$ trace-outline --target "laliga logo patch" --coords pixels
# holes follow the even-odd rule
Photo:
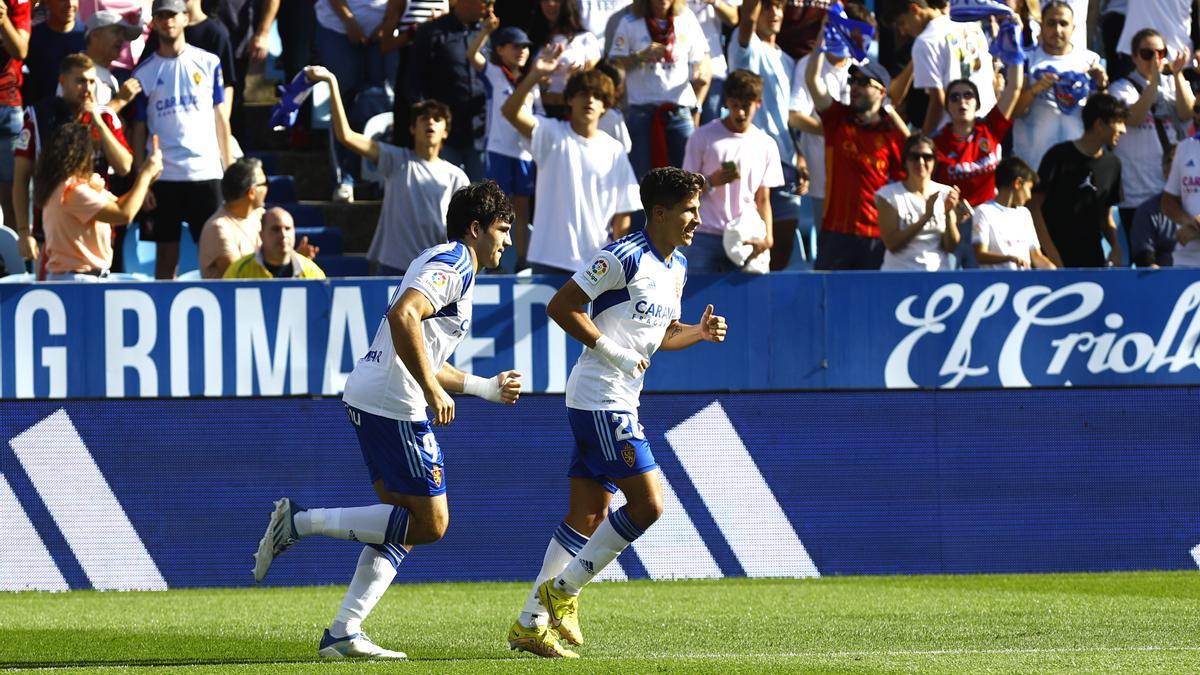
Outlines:
[[[436,465],[431,468],[431,476],[436,486],[440,487],[442,483],[442,468]]]
[[[434,285],[439,287],[443,286],[447,283],[448,277],[445,273],[440,271],[437,271],[431,274],[431,281]]]
[[[636,452],[632,445],[626,442],[622,450],[622,458],[629,467],[633,466],[636,459]]]
[[[597,259],[584,273],[586,278],[594,284],[599,282],[599,280],[608,272],[608,265],[606,261],[602,259]]]

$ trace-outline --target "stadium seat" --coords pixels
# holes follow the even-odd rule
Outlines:
[[[393,113],[386,112],[375,115],[369,119],[364,128],[363,135],[374,140],[386,140],[387,130],[393,125]],[[361,174],[361,180],[374,182],[383,187],[383,178],[378,174],[376,165],[365,158],[362,159]]]
[[[281,204],[273,201],[266,204],[267,209],[277,206],[284,209],[290,213],[293,217],[296,229],[307,228],[323,228],[326,226],[321,209],[317,206],[309,204]]]
[[[17,232],[5,226],[0,225],[0,260],[3,260],[5,270],[7,274],[18,274],[26,272],[24,261],[19,252],[18,242],[19,238]]]
[[[297,227],[295,235],[297,245],[303,236],[307,236],[310,244],[317,246],[321,249],[318,256],[322,261],[326,255],[339,256],[343,253],[343,239],[341,230],[334,227]]]
[[[194,281],[202,279],[199,269],[193,270],[179,274],[176,279],[180,281]]]
[[[130,223],[124,242],[124,265],[126,272],[154,277],[156,256],[156,243],[143,241],[140,236],[141,230],[140,223]],[[189,225],[185,222],[182,226],[178,272],[182,273],[198,269],[198,254],[197,247],[191,236]]]
[[[0,284],[9,284],[32,283],[36,283],[36,277],[31,273],[16,273],[1,277],[0,278]]]
[[[296,189],[294,177],[287,175],[267,175],[268,187],[268,195],[271,201],[275,203],[286,204],[293,204],[299,202]]]
[[[276,174],[278,170],[275,153],[267,151],[253,151],[248,153],[244,156],[255,158],[261,161],[264,173],[270,176]]]
[[[369,275],[368,262],[366,256],[348,255],[340,255],[326,256],[323,249],[315,261],[328,277],[363,277]]]

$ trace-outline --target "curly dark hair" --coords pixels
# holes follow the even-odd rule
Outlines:
[[[89,131],[85,126],[72,122],[61,126],[52,134],[36,161],[33,179],[35,205],[42,209],[53,192],[70,177],[86,177],[94,168],[94,153]]]
[[[514,218],[513,208],[507,195],[494,180],[485,180],[457,190],[452,196],[446,217],[448,240],[460,240],[465,237],[472,222],[478,222],[485,230],[497,221],[511,223]]]
[[[644,210],[648,213],[656,206],[662,206],[669,209],[674,207],[681,202],[702,191],[706,179],[700,174],[674,167],[652,168],[640,182],[640,195]]]
[[[578,0],[560,0],[559,13],[554,25],[550,24],[541,10],[541,0],[534,0],[529,26],[528,34],[532,44],[531,54],[536,55],[538,51],[548,43],[554,34],[562,34],[570,39],[584,31]]]

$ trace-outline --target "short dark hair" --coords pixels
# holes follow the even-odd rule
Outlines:
[[[485,230],[498,220],[510,224],[514,219],[514,212],[508,196],[493,179],[473,183],[456,191],[452,196],[446,215],[447,240],[460,240],[465,238],[471,222],[477,222]]]
[[[1128,107],[1124,102],[1108,94],[1098,93],[1090,96],[1082,112],[1082,120],[1086,131],[1092,129],[1096,123],[1102,121],[1108,123],[1127,120],[1128,114]]]
[[[256,170],[262,170],[262,163],[260,159],[253,157],[247,157],[243,156],[230,165],[226,170],[221,180],[221,190],[223,202],[231,202],[243,197],[249,189],[255,186]]]
[[[874,15],[866,5],[855,2],[843,3],[843,7],[846,14],[851,19],[874,26],[876,25],[876,19]]]
[[[673,167],[663,167],[650,170],[640,182],[640,196],[644,210],[648,213],[656,206],[671,208],[695,194],[701,192],[705,184],[705,178],[700,174]]]
[[[971,79],[961,78],[952,81],[946,85],[944,91],[947,99],[952,88],[956,86],[966,86],[971,90],[975,98],[977,111],[981,101],[981,97],[979,88]]]
[[[731,99],[740,100],[761,101],[764,85],[763,78],[757,74],[745,69],[738,69],[729,74],[723,85],[722,98],[727,101]]]
[[[1041,14],[1043,15],[1054,9],[1060,8],[1064,8],[1069,12],[1073,19],[1075,15],[1073,7],[1065,0],[1050,0],[1044,4],[1041,10]]]
[[[451,127],[452,119],[451,109],[446,104],[434,99],[424,99],[411,105],[409,118],[410,124],[414,124],[419,118],[424,116],[435,120],[440,119],[445,120],[448,132]]]
[[[595,69],[591,69],[573,74],[569,78],[564,91],[564,99],[568,101],[580,93],[588,93],[603,103],[606,109],[613,107],[615,99],[615,89],[614,84],[607,74]]]
[[[1011,187],[1019,177],[1035,187],[1038,181],[1038,174],[1032,167],[1023,160],[1015,156],[1006,156],[998,164],[994,175],[997,188]]]
[[[948,6],[949,0],[881,0],[876,7],[876,16],[880,24],[888,27],[900,16],[907,13],[912,5],[928,9],[944,9]]]
[[[1136,32],[1131,41],[1131,55],[1136,54],[1140,44],[1144,40],[1150,37],[1156,37],[1163,38],[1162,34],[1153,28],[1144,28]]]
[[[902,157],[907,159],[909,153],[916,147],[920,145],[927,145],[935,150],[936,155],[936,146],[932,138],[920,131],[917,131],[907,137],[904,143]]]
[[[625,79],[625,70],[618,64],[611,60],[606,58],[601,60],[595,65],[594,69],[608,76],[612,82],[614,94],[614,101],[618,98]]]
[[[94,61],[84,53],[73,53],[65,56],[60,63],[59,74],[64,75],[76,69],[85,70],[96,67]]]

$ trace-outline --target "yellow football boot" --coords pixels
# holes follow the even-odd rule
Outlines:
[[[538,599],[549,614],[549,624],[565,642],[574,645],[583,645],[583,639],[578,618],[578,596],[572,596],[556,588],[554,584],[555,579],[549,579],[538,588]]]
[[[525,651],[544,658],[579,658],[578,654],[568,649],[561,644],[555,634],[548,626],[537,626],[530,628],[523,626],[519,621],[515,621],[507,636],[510,649]]]

